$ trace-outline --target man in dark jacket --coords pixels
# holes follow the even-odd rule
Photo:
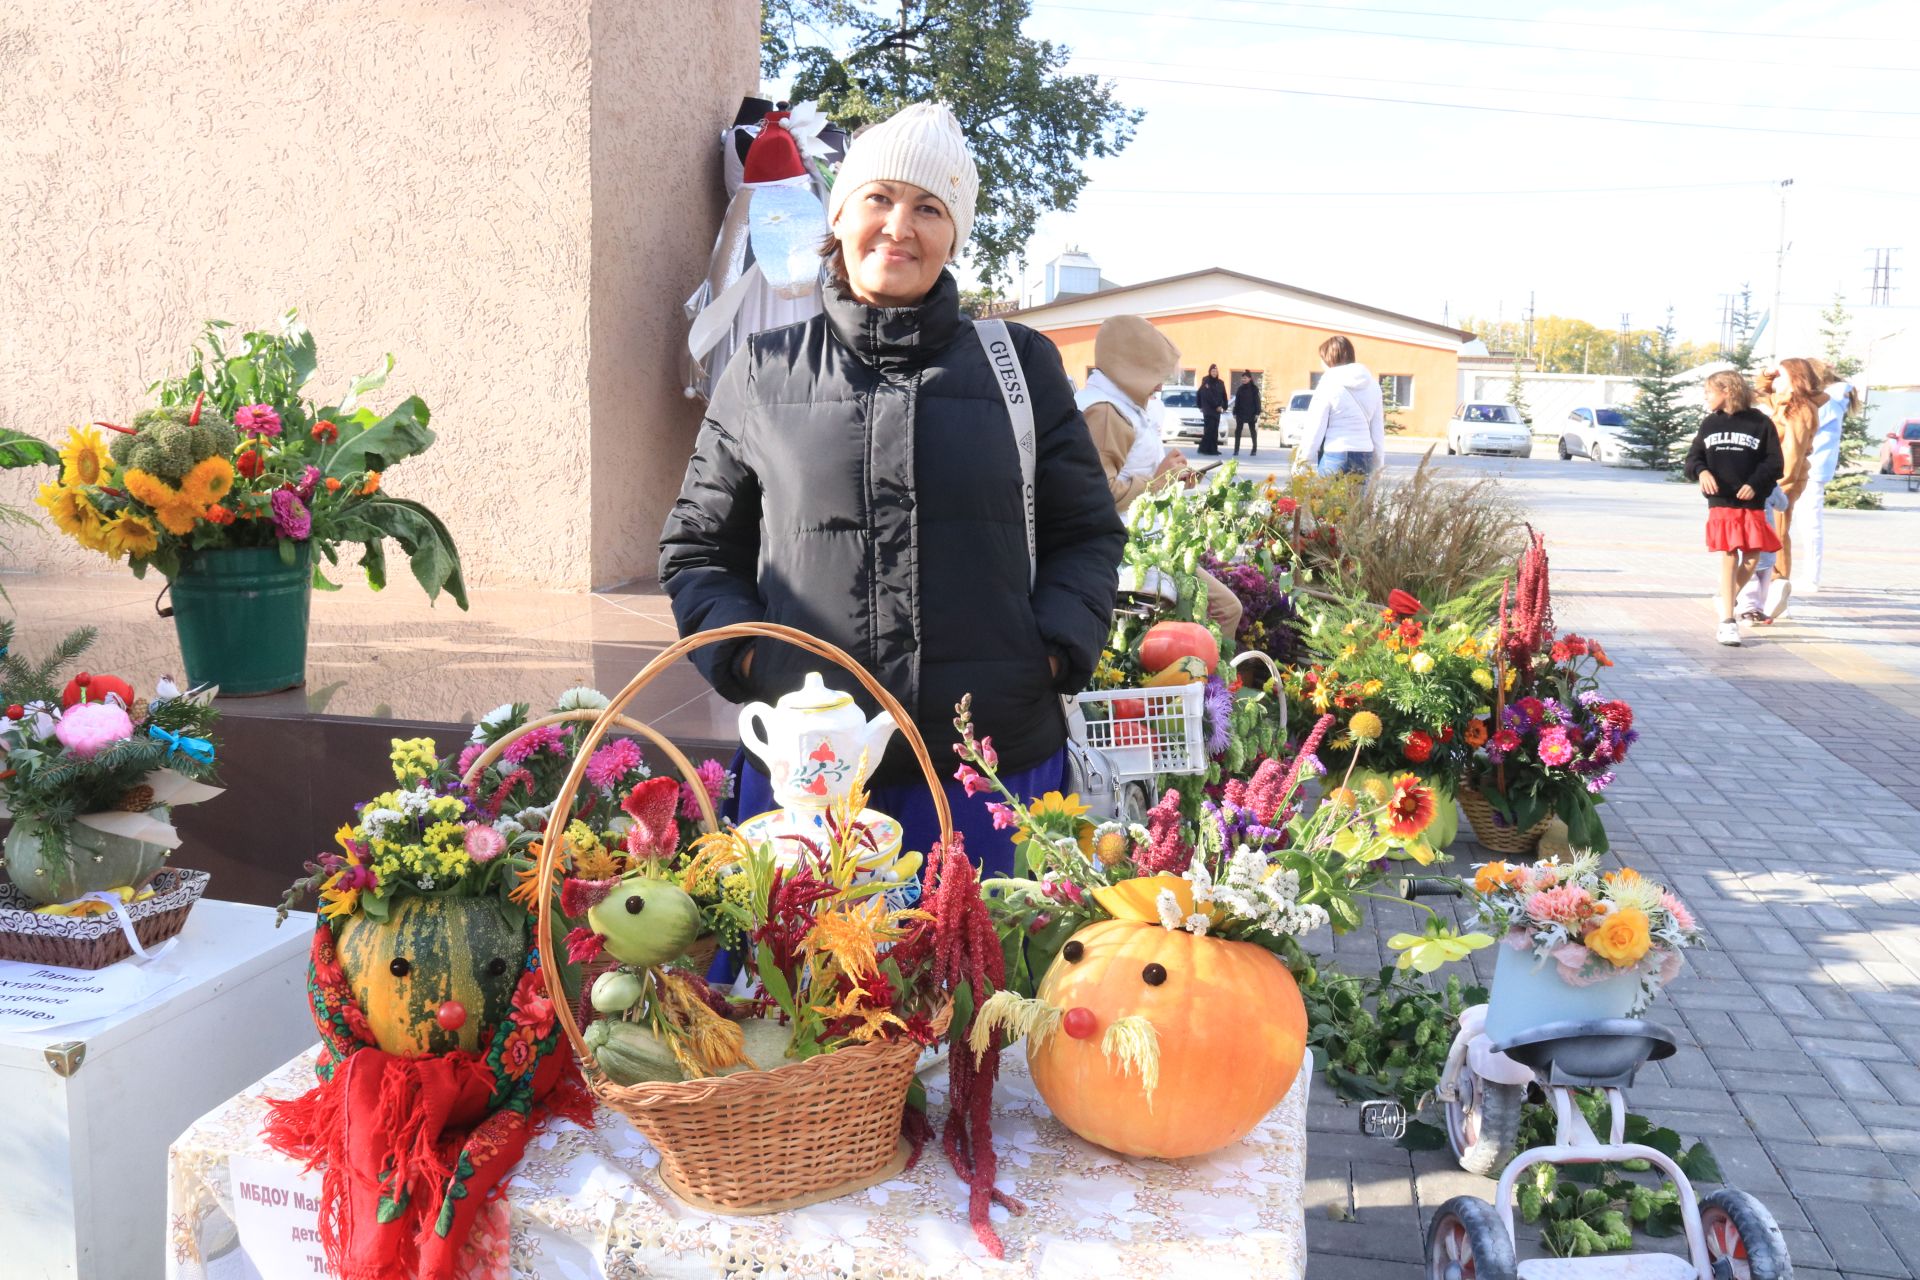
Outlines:
[[[1242,372],[1240,384],[1235,391],[1232,407],[1235,422],[1234,453],[1238,457],[1243,429],[1250,435],[1250,453],[1258,454],[1257,423],[1261,410],[1261,396],[1250,372]]]
[[[1209,456],[1219,456],[1219,423],[1222,413],[1228,409],[1229,402],[1225,384],[1219,376],[1217,365],[1211,365],[1197,388],[1197,403],[1203,418],[1203,435],[1196,453]]]
[[[880,126],[857,139],[848,163],[868,144],[851,186],[845,166],[835,186],[834,231],[822,316],[754,336],[729,365],[717,387],[661,541],[660,577],[683,635],[744,621],[785,623],[849,651],[909,710],[943,777],[953,769],[954,704],[971,693],[977,732],[992,737],[1005,777],[1051,767],[1049,789],[1061,786],[1066,730],[1058,696],[1084,688],[1107,638],[1126,534],[1057,351],[1047,339],[1019,325],[1008,326],[1031,402],[1035,432],[1033,584],[1019,448],[997,375],[943,265],[965,240],[973,190],[944,180],[960,163],[944,153],[915,168],[920,148],[946,145],[882,134]],[[850,692],[854,683],[811,655],[779,642],[734,640],[700,649],[695,664],[728,700],[776,699],[816,669]],[[915,824],[882,796],[882,787],[927,788],[898,737],[875,774],[875,806],[901,819],[912,844]],[[925,108],[908,108],[915,129],[947,128]],[[923,188],[938,179],[944,200]]]

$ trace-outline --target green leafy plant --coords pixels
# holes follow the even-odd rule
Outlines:
[[[1678,1188],[1669,1178],[1653,1184],[1625,1175],[1644,1175],[1653,1167],[1642,1159],[1614,1164],[1535,1166],[1520,1180],[1515,1196],[1524,1221],[1541,1226],[1543,1245],[1558,1257],[1580,1257],[1632,1248],[1635,1230],[1656,1237],[1669,1237],[1681,1231],[1683,1223]],[[1657,1126],[1642,1115],[1628,1113],[1624,1128],[1625,1142],[1652,1147],[1673,1159],[1691,1181],[1719,1182],[1723,1175],[1709,1148],[1702,1142],[1688,1143],[1673,1129]],[[1518,1144],[1520,1151],[1554,1144],[1556,1122],[1551,1106],[1535,1102],[1523,1108]],[[1574,1097],[1589,1126],[1603,1134],[1609,1125],[1610,1109],[1604,1090],[1579,1090]]]
[[[1454,974],[1439,986],[1389,965],[1370,977],[1318,970],[1310,964],[1294,966],[1308,1013],[1308,1041],[1335,1091],[1349,1102],[1391,1097],[1415,1116],[1430,1099],[1444,1068],[1455,1022],[1466,1007],[1487,1000],[1485,989],[1466,985]],[[1444,1146],[1444,1134],[1435,1126],[1413,1120],[1401,1144],[1418,1150]]]

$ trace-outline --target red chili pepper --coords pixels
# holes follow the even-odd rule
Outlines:
[[[198,425],[201,415],[202,408],[206,393],[202,392],[197,397],[189,418],[189,425]]]

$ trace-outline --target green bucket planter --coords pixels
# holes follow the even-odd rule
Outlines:
[[[218,685],[223,696],[263,695],[297,687],[304,683],[312,572],[310,543],[298,543],[293,564],[284,563],[277,547],[206,549],[186,559],[171,583],[172,614],[190,683]]]

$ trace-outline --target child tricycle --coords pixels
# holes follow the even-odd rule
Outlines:
[[[1714,1192],[1696,1204],[1691,1183],[1675,1161],[1655,1148],[1623,1141],[1627,1112],[1623,1092],[1644,1062],[1670,1057],[1676,1049],[1672,1034],[1652,1022],[1624,1018],[1547,1024],[1491,1047],[1495,1053],[1526,1068],[1551,1101],[1556,1117],[1556,1142],[1517,1154],[1501,1173],[1492,1204],[1475,1196],[1458,1196],[1441,1205],[1428,1228],[1426,1250],[1430,1280],[1572,1280],[1579,1277],[1632,1277],[1636,1280],[1789,1280],[1793,1272],[1783,1237],[1770,1213],[1755,1197],[1730,1187]],[[1516,1264],[1514,1225],[1515,1188],[1525,1171],[1537,1164],[1617,1163],[1643,1159],[1673,1180],[1678,1191],[1688,1254],[1621,1254],[1579,1259],[1536,1259]],[[1587,1122],[1573,1091],[1583,1088],[1604,1089],[1610,1112],[1609,1136],[1603,1142]]]

